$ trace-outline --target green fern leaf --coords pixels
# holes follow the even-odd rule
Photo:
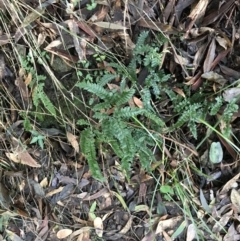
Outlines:
[[[41,100],[41,102],[46,109],[56,118],[56,111],[54,106],[48,97],[45,93],[43,89],[44,85],[44,83],[39,83],[35,89],[34,92],[33,98],[33,102],[36,108],[39,106],[39,100]]]
[[[82,151],[84,155],[85,155],[89,165],[90,170],[94,178],[95,178],[100,181],[104,181],[100,168],[97,162],[96,155],[96,151],[94,134],[92,133],[91,129],[88,128],[81,132],[80,145]]]
[[[80,88],[84,89],[96,95],[100,98],[102,99],[106,99],[110,97],[110,93],[112,92],[109,92],[106,90],[101,86],[97,84],[88,82],[80,82],[82,83],[78,83],[76,86]]]

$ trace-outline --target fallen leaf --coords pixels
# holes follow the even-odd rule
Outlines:
[[[228,192],[233,186],[233,185],[237,180],[238,182],[239,176],[240,178],[240,173],[239,173],[236,175],[225,184],[223,188],[220,192],[220,194],[224,194]]]
[[[78,139],[78,137],[69,132],[67,132],[67,138],[70,143],[76,152],[77,153],[79,153],[79,143],[77,139]]]
[[[44,13],[45,9],[43,7],[42,9],[38,8],[36,9],[35,9],[29,14],[25,17],[21,25],[22,28],[26,27],[38,18]]]
[[[63,239],[67,237],[72,234],[72,230],[70,229],[61,229],[63,230],[59,230],[57,233],[57,237],[60,239]]]
[[[103,235],[103,222],[101,218],[99,217],[97,217],[95,218],[93,224],[94,222],[94,228],[96,228],[96,230],[95,230],[98,237],[102,237]]]
[[[225,227],[229,221],[232,217],[233,213],[233,210],[230,210],[230,211],[226,213],[221,217],[219,221],[215,223],[212,229],[212,232],[215,233],[219,233],[219,232],[224,230],[225,228]]]
[[[137,107],[142,108],[143,108],[143,102],[138,98],[134,96],[133,95],[133,100]]]
[[[125,234],[131,229],[132,225],[132,216],[130,216],[130,217],[125,225],[122,230],[121,229],[119,233],[124,234]]]
[[[31,82],[32,80],[32,74],[33,73],[29,72],[27,77],[24,82],[27,87]]]
[[[48,180],[46,176],[40,183],[41,187],[46,188],[48,184]]]
[[[239,213],[240,211],[240,196],[239,192],[235,189],[232,189],[230,197],[232,203],[237,209]]]
[[[190,224],[187,229],[187,236],[186,241],[192,241],[196,236],[196,230],[194,224]]]
[[[22,151],[24,152],[16,153],[7,153],[7,152],[5,153],[7,157],[11,160],[16,163],[21,163],[19,164],[27,165],[33,167],[40,167],[42,166],[38,164],[30,155],[27,151]]]
[[[174,57],[175,62],[181,65],[188,65],[189,63],[188,59],[177,54],[175,54]]]
[[[182,223],[183,217],[181,216],[176,216],[178,217],[174,217],[166,220],[160,220],[157,227],[155,234],[158,234],[163,232],[164,230],[169,229],[176,229],[176,228],[181,221]]]
[[[235,98],[239,97],[240,93],[240,88],[234,87],[236,88],[231,88],[224,91],[223,93],[223,97],[226,102],[230,102],[231,101]]]
[[[108,22],[94,22],[96,23],[92,23],[95,25],[102,28],[116,30],[124,30],[128,29],[126,27],[119,24],[112,23]]]
[[[218,163],[222,162],[223,156],[223,152],[222,147],[220,142],[212,142],[209,153],[209,157],[210,161],[214,164],[218,164]]]
[[[60,187],[57,189],[55,189],[46,194],[45,198],[46,196],[46,198],[58,193],[60,193],[63,189],[65,187]]]
[[[216,40],[219,44],[221,46],[226,50],[228,48],[228,44],[227,40],[219,36],[218,37],[217,35]]]
[[[202,189],[200,189],[200,200],[203,207],[206,212],[211,213],[211,210],[209,206],[203,193]]]
[[[209,72],[211,68],[211,66],[215,57],[216,43],[214,38],[213,38],[208,50],[208,51],[205,61],[204,60],[203,70],[204,74],[206,72]]]

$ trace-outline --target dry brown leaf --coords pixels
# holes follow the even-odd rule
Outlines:
[[[236,175],[224,185],[223,189],[220,191],[220,194],[224,194],[228,192],[233,186],[233,185],[237,180],[238,182],[239,176],[240,178],[240,173],[239,173]]]
[[[143,19],[141,18],[138,22],[139,26],[145,27],[148,28],[161,32],[168,34],[178,34],[180,31],[179,30],[175,28],[170,25],[164,24],[161,23]]]
[[[27,87],[31,82],[32,80],[32,74],[33,73],[29,72],[27,77],[24,82]]]
[[[131,229],[132,225],[132,217],[131,215],[129,219],[123,228],[124,229],[120,230],[120,232],[118,233],[125,234]]]
[[[192,10],[188,18],[191,20],[189,24],[188,25],[187,29],[186,29],[187,31],[191,29],[194,24],[195,23],[199,23],[201,19],[204,15],[209,2],[209,0],[199,0],[195,6]]]
[[[206,26],[216,21],[218,18],[223,16],[228,10],[231,6],[233,3],[234,5],[235,0],[227,0],[229,1],[224,1],[220,8],[216,11],[216,9],[211,9],[210,13],[206,16],[204,18],[202,24],[202,26]]]
[[[95,230],[97,235],[99,236],[97,237],[102,237],[103,235],[103,222],[101,218],[99,217],[97,217],[95,218],[93,224],[94,222],[94,228],[97,230]]]
[[[219,36],[218,37],[217,35],[216,40],[220,46],[222,46],[225,50],[229,47],[228,44],[227,40]]]
[[[76,152],[77,153],[79,153],[79,146],[78,137],[69,132],[67,132],[67,138],[70,143]]]
[[[110,84],[108,83],[107,85],[110,90],[115,90],[120,91],[120,86],[119,86],[115,84]]]
[[[63,239],[67,237],[72,234],[73,231],[70,229],[64,229],[60,230],[57,232],[57,236],[59,239]]]
[[[227,234],[224,236],[223,241],[239,241],[240,239],[240,233],[239,235],[236,229],[235,230],[235,226],[234,221],[229,228]]]
[[[182,96],[182,97],[186,98],[186,96],[182,89],[175,87],[173,89],[174,93],[175,92]]]
[[[174,229],[183,221],[183,217],[181,216],[176,216],[178,217],[174,217],[166,220],[160,220],[157,227],[155,234],[158,234],[163,232],[164,230],[169,229]]]
[[[216,44],[215,39],[216,38],[213,38],[209,47],[208,52],[206,58],[204,62],[203,70],[204,74],[205,72],[209,72],[211,68],[211,66],[215,57]]]
[[[221,217],[219,221],[215,223],[212,229],[213,234],[214,233],[218,233],[223,230],[224,230],[224,228],[232,217],[233,213],[233,210],[230,210],[230,211],[226,213]]]
[[[163,16],[165,21],[168,21],[168,19],[171,13],[173,13],[174,8],[175,4],[175,1],[177,0],[169,0],[167,4],[163,11]]]
[[[208,80],[209,81],[213,81],[218,84],[222,86],[228,81],[221,75],[220,75],[217,73],[213,71],[209,71],[211,72],[206,72],[201,75],[201,77]]]
[[[112,23],[108,22],[94,22],[96,23],[92,23],[95,25],[102,28],[114,30],[124,30],[128,29],[126,27],[119,24]]]
[[[93,38],[95,38],[97,35],[94,31],[89,25],[82,21],[78,21],[76,22],[79,28],[80,28],[90,36]]]
[[[240,72],[239,72],[224,65],[220,65],[219,63],[219,66],[220,68],[223,73],[224,74],[235,79],[240,79]]]
[[[193,63],[194,68],[193,70],[193,74],[194,76],[195,72],[200,65],[201,62],[205,54],[207,48],[207,44],[203,44],[203,46],[202,44],[195,55]]]
[[[103,6],[101,8],[101,9],[94,13],[90,19],[87,21],[92,22],[101,21],[105,18],[109,11],[109,7]],[[101,5],[104,5],[104,4],[101,3]],[[109,4],[106,5],[109,6]]]
[[[40,183],[41,187],[46,188],[48,185],[48,180],[46,176]]]
[[[75,48],[78,54],[79,60],[85,60],[86,58],[86,43],[85,45],[82,43],[86,42],[83,37],[81,39],[77,36],[79,33],[79,29],[77,24],[73,19],[68,21],[68,25],[71,33],[72,33],[73,41]]]
[[[37,44],[39,47],[44,43],[47,36],[48,35],[44,32],[40,33],[39,33],[37,41]]]
[[[45,195],[46,198],[58,193],[60,193],[63,189],[65,187],[60,187],[57,189],[55,189],[51,191]]]
[[[142,108],[143,108],[143,102],[138,98],[134,96],[133,99],[133,100],[137,107]]]
[[[18,77],[17,79],[16,77],[15,84],[17,87],[18,87],[21,94],[24,100],[27,100],[29,97],[29,92],[26,84],[23,80],[22,78]]]
[[[36,8],[38,9],[34,9],[33,12],[32,12],[25,17],[21,25],[22,28],[25,28],[26,27],[38,18],[45,12],[45,8]]]
[[[175,54],[177,55],[174,55],[174,58],[175,62],[181,65],[188,65],[189,63],[188,59],[179,55]]]
[[[83,233],[90,233],[90,232],[92,229],[92,227],[87,227],[89,226],[85,227],[84,227],[80,229],[73,232],[69,238],[69,240],[73,240],[73,238],[82,234]],[[86,225],[85,223],[84,225]]]
[[[7,153],[7,152],[5,153],[7,157],[11,160],[16,163],[20,163],[24,165],[27,165],[33,167],[40,167],[42,166],[38,164],[30,155],[27,151],[24,151],[20,153]]]

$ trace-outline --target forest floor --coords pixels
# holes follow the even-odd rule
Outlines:
[[[239,156],[240,150],[239,108],[240,86],[240,2],[235,0],[222,1],[216,0],[159,0],[155,1],[135,0],[46,0],[20,0],[14,1],[0,0],[0,178],[0,240],[37,240],[71,240],[84,241],[108,240],[175,241],[210,240],[235,241],[240,240],[240,190],[238,186],[240,174]]]

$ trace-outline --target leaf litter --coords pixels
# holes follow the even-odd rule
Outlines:
[[[30,132],[27,128],[27,121],[17,122],[24,113],[28,113],[34,100],[34,74],[30,68],[22,77],[14,67],[16,60],[11,63],[4,52],[9,52],[10,59],[14,59],[12,47],[18,44],[29,45],[26,37],[30,31],[37,39],[38,47],[49,53],[51,57],[49,64],[54,71],[53,64],[57,56],[73,69],[78,61],[83,61],[99,53],[98,48],[104,53],[111,51],[121,56],[123,62],[128,62],[136,43],[136,36],[145,29],[165,35],[171,42],[165,46],[167,50],[162,64],[170,73],[189,85],[194,92],[200,90],[204,84],[209,84],[211,90],[218,91],[228,83],[232,83],[239,78],[240,54],[237,34],[233,35],[234,31],[239,33],[239,27],[236,22],[236,17],[239,13],[239,5],[234,1],[181,0],[177,1],[161,1],[152,5],[150,1],[139,1],[138,6],[132,1],[125,3],[121,1],[108,2],[98,1],[96,9],[88,10],[90,1],[71,3],[67,6],[58,1],[48,1],[41,3],[35,0],[26,2],[23,8],[16,5],[24,18],[20,21],[15,21],[17,14],[12,14],[12,21],[9,26],[10,31],[3,31],[0,37],[0,44],[3,50],[0,56],[0,79],[3,90],[10,96],[12,117],[9,116],[7,101],[1,98],[1,112],[5,116],[1,121],[1,176],[0,201],[3,207],[12,211],[15,207],[21,219],[29,218],[29,225],[24,227],[24,221],[13,222],[9,218],[10,228],[0,231],[4,235],[11,235],[12,240],[55,240],[68,238],[87,241],[96,236],[105,240],[170,240],[192,240],[199,235],[215,241],[217,236],[223,240],[239,240],[239,214],[238,164],[235,160],[235,151],[220,137],[214,138],[210,135],[211,143],[223,144],[228,153],[223,153],[222,149],[212,155],[209,142],[207,147],[210,157],[201,156],[204,161],[204,175],[192,173],[187,165],[186,170],[192,179],[182,181],[181,185],[187,190],[193,189],[197,198],[199,218],[203,223],[197,227],[188,219],[184,220],[183,212],[186,207],[177,200],[172,201],[179,190],[173,185],[172,191],[162,192],[158,182],[143,172],[136,162],[130,174],[130,180],[126,180],[124,171],[119,168],[119,160],[107,152],[100,153],[106,162],[101,167],[109,182],[103,183],[93,179],[79,146],[79,137],[82,133],[75,130],[71,117],[67,120],[71,127],[65,131],[58,125],[47,127],[41,126],[29,117],[35,124],[41,133],[46,133],[45,148],[40,148],[37,142],[31,142]],[[186,157],[194,159],[186,150],[191,149],[185,139],[191,139],[187,133],[184,139],[177,133],[175,138],[181,148],[185,145],[189,147],[182,153],[172,153],[172,149],[166,144],[165,149],[172,164],[171,169],[175,171]],[[226,102],[230,102],[239,95],[238,86],[223,91],[222,96]],[[165,181],[170,171],[157,166],[153,168],[161,177],[162,187],[167,186]],[[56,73],[68,91],[75,91],[73,86],[63,79],[65,74]],[[115,74],[115,68],[105,62],[101,68],[99,63],[98,68]],[[129,105],[143,107],[143,101],[135,96]],[[185,90],[174,85],[171,89],[185,99]],[[1,1],[2,11],[12,13],[12,7]],[[117,83],[119,78],[115,77],[116,82],[108,85],[120,92],[121,88]],[[238,121],[231,121],[233,132],[238,133]],[[214,237],[210,236],[204,223],[216,233]],[[53,95],[49,84],[46,88],[49,96]],[[183,35],[183,42],[179,41],[178,35]],[[234,158],[233,166],[230,160],[228,154]],[[11,42],[14,35],[15,43]],[[161,103],[162,108],[167,104]],[[226,179],[222,181],[219,177]]]

